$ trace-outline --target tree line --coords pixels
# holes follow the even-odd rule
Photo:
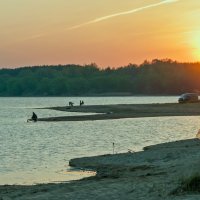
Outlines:
[[[0,69],[0,96],[57,96],[106,95],[178,95],[187,92],[200,92],[200,63],[181,63],[167,59],[161,60],[155,59],[151,61],[144,61],[141,65],[131,64],[117,68],[112,68],[108,67],[104,69],[99,68],[96,64],[92,63],[92,64],[82,66],[76,65],[39,66],[27,67],[12,69]]]

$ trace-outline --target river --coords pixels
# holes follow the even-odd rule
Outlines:
[[[92,173],[82,171],[70,170],[68,163],[70,159],[78,157],[105,154],[111,154],[113,151],[113,141],[115,144],[115,153],[127,152],[128,150],[139,151],[145,146],[159,143],[191,138],[194,138],[200,126],[200,117],[166,117],[125,119],[96,121],[72,122],[47,122],[27,123],[27,119],[30,118],[33,111],[40,117],[44,117],[73,115],[77,115],[81,113],[71,113],[42,109],[34,109],[39,108],[53,106],[65,106],[72,100],[77,106],[80,100],[84,100],[85,104],[90,105],[115,104],[163,103],[177,102],[178,97],[172,96],[168,97],[164,96],[148,97],[72,97],[18,98],[8,98],[4,97],[0,98],[0,185],[9,184],[30,184],[56,182],[69,181],[92,175]]]

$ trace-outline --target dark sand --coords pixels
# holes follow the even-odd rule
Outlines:
[[[200,103],[189,103],[185,104],[171,103],[167,103],[165,104],[135,104],[113,105],[99,105],[85,106],[63,107],[59,107],[43,108],[45,109],[49,109],[67,112],[93,113],[98,113],[96,114],[87,115],[71,116],[54,117],[46,118],[39,118],[39,121],[79,121],[98,120],[119,119],[126,118],[130,118],[151,117],[174,116],[199,116],[200,114]]]
[[[200,192],[196,191],[185,191],[183,184],[184,181],[193,176],[199,174],[200,154],[200,140],[196,139],[189,140],[186,140],[156,145],[147,147],[141,152],[98,156],[73,159],[69,162],[71,166],[82,167],[88,167],[96,170],[98,175],[78,181],[74,181],[67,183],[51,184],[47,184],[31,186],[0,186],[0,200],[31,200],[35,199],[40,200],[91,200],[131,200],[135,199],[140,200],[195,200],[200,199]],[[197,188],[200,188],[200,182],[198,182]]]

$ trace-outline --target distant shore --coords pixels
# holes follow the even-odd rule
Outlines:
[[[190,186],[196,178],[200,178],[199,168],[200,158],[200,139],[188,139],[190,140],[185,140],[155,145],[144,148],[144,151],[138,152],[131,152],[120,154],[104,155],[100,156],[72,159],[69,164],[74,167],[87,168],[93,169],[97,171],[97,175],[77,181],[72,181],[67,183],[49,184],[43,184],[31,186],[19,186],[15,185],[11,186],[0,186],[0,198],[4,200],[10,199],[15,200],[28,200],[33,199],[42,200],[46,199],[53,200],[68,199],[72,200],[77,199],[83,200],[88,199],[88,200],[99,199],[108,200],[112,199],[119,200],[141,199],[154,200],[166,199],[165,200],[199,199],[200,195],[199,191],[200,183],[196,181],[195,186],[191,187]]]
[[[49,109],[66,112],[92,113],[89,115],[67,116],[54,117],[44,118],[39,118],[39,121],[45,121],[49,122],[54,121],[83,121],[102,120],[115,119],[132,118],[151,117],[174,116],[200,116],[200,103],[188,103],[184,104],[174,103],[166,103],[164,104],[131,104],[109,105],[93,105],[75,106],[71,107],[67,106],[63,107],[54,107],[42,108],[45,109]]]

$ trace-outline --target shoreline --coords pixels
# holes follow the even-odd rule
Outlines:
[[[146,199],[150,200],[161,199],[173,200],[184,199],[193,199],[193,197],[200,198],[200,193],[197,191],[187,191],[183,186],[183,182],[198,173],[199,175],[200,151],[200,139],[187,139],[189,140],[184,140],[154,145],[145,147],[143,151],[132,153],[111,154],[89,157],[70,159],[69,165],[75,167],[88,168],[96,170],[97,172],[96,176],[94,176],[76,181],[71,181],[66,183],[48,184],[42,184],[30,186],[8,185],[0,186],[0,196],[2,200],[11,199],[17,200],[30,199],[36,199],[40,200],[47,199],[53,200],[64,199],[78,199],[82,200],[87,199],[125,199]]]
[[[57,107],[37,108],[40,109],[47,109],[66,112],[92,113],[94,114],[89,115],[67,116],[55,117],[43,118],[39,118],[38,121],[54,122],[65,121],[86,121],[101,120],[118,119],[131,118],[152,117],[175,116],[200,116],[200,103],[187,103],[183,104],[175,103],[164,103],[162,104],[127,104],[105,105],[93,105],[75,106],[71,107],[67,106],[61,107]]]
[[[177,97],[181,95],[179,94],[150,94],[151,95],[145,94],[139,94],[123,93],[111,93],[107,94],[96,94],[92,95],[94,94],[88,95],[79,95],[65,96],[67,95],[59,96],[41,96],[43,95],[39,96],[0,96],[0,98],[29,98],[29,97],[32,98],[60,98],[58,97],[63,98],[71,98],[76,97],[74,98],[78,97],[81,98],[81,97],[85,98],[83,97]]]

